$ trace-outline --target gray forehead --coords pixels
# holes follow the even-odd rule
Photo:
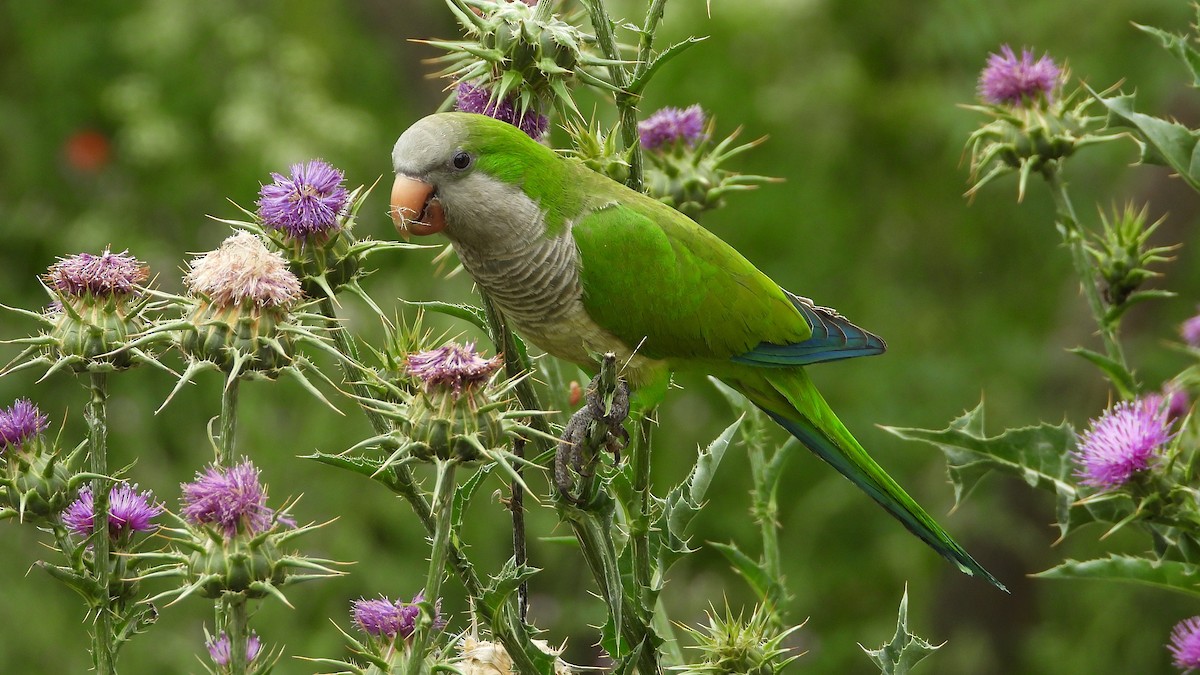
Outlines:
[[[397,140],[392,153],[393,168],[398,173],[409,175],[421,175],[444,163],[449,152],[459,144],[456,126],[443,117],[429,116],[412,125]]]

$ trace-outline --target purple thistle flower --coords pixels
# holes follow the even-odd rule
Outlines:
[[[484,360],[475,350],[473,341],[461,346],[451,343],[433,350],[412,353],[407,356],[406,363],[407,372],[422,381],[429,392],[437,390],[451,390],[457,397],[464,391],[487,382],[490,377],[502,365],[499,356]]]
[[[61,258],[49,268],[43,278],[49,287],[62,294],[73,297],[81,297],[88,294],[99,296],[120,296],[132,294],[136,286],[148,278],[148,269],[142,262],[129,255],[127,250],[120,253],[113,253],[107,248],[99,255],[83,253]]]
[[[1186,673],[1200,668],[1200,615],[1179,622],[1174,628],[1171,635],[1171,642],[1167,647],[1173,658],[1174,665]]]
[[[194,482],[182,484],[182,516],[195,525],[210,525],[222,530],[227,537],[232,538],[241,530],[253,535],[269,530],[276,519],[275,511],[266,506],[267,492],[259,480],[259,470],[248,460],[228,470],[213,464],[202,473],[198,472]],[[279,522],[289,525],[295,525],[290,519],[278,518]]]
[[[1186,320],[1180,327],[1180,333],[1186,343],[1193,348],[1200,348],[1200,315],[1196,315]]]
[[[1172,422],[1186,415],[1190,406],[1190,400],[1187,392],[1172,385],[1167,385],[1161,392],[1148,394],[1139,399],[1146,409],[1157,414],[1165,416],[1166,421]]]
[[[424,602],[423,590],[411,599],[409,603],[396,602],[400,610],[400,619],[399,634],[407,639],[415,632],[416,622],[420,615],[419,603]],[[434,612],[432,630],[441,630],[447,623],[441,614],[441,598],[434,603]]]
[[[111,488],[109,494],[109,527],[110,537],[115,539],[122,535],[134,532],[147,532],[155,530],[158,526],[151,521],[165,510],[163,506],[154,502],[153,495],[150,491],[138,492],[136,484],[122,483]],[[79,497],[63,512],[62,521],[73,534],[84,537],[92,534],[95,511],[93,495],[90,488],[86,487],[80,491]]]
[[[1059,82],[1062,71],[1047,54],[1035,61],[1033,50],[1024,48],[1019,59],[1008,45],[1002,45],[999,54],[990,54],[985,68],[981,73],[978,84],[978,94],[984,101],[996,105],[1029,105],[1040,98],[1050,101]]]
[[[209,297],[217,306],[227,307],[241,304],[246,298],[259,307],[272,307],[287,306],[301,297],[301,288],[298,278],[288,269],[287,262],[279,253],[270,251],[257,236],[243,231],[226,238],[219,247],[192,260],[185,281],[191,292]]]
[[[42,414],[37,407],[29,399],[18,399],[8,408],[0,411],[0,451],[13,447],[18,447],[45,430],[49,425],[48,417]]]
[[[1080,467],[1076,474],[1084,484],[1103,489],[1117,488],[1129,481],[1133,475],[1150,467],[1160,451],[1173,437],[1166,415],[1157,406],[1149,407],[1144,401],[1126,402],[1118,404],[1103,413],[1101,417],[1093,421],[1088,431],[1081,436],[1078,450],[1072,453],[1072,457]]]
[[[269,228],[284,232],[292,238],[305,238],[315,234],[325,234],[339,229],[338,216],[342,214],[348,202],[348,193],[343,185],[344,173],[321,160],[315,159],[303,164],[291,165],[289,177],[272,172],[273,183],[261,187],[258,203],[258,214]]]
[[[352,602],[352,618],[354,623],[362,632],[375,637],[393,638],[400,632],[401,616],[400,608],[388,598],[381,596],[377,599],[368,599],[362,598]]]
[[[231,660],[231,640],[226,632],[222,631],[219,635],[206,640],[206,644],[210,657],[216,665],[223,667],[228,665]],[[255,632],[251,632],[246,641],[246,663],[252,662],[258,655],[261,650],[261,641]]]
[[[390,640],[398,636],[404,639],[410,638],[415,630],[416,623],[420,615],[419,603],[423,602],[423,593],[418,593],[408,604],[398,600],[394,602],[382,595],[377,599],[360,599],[352,602],[352,619],[356,626],[365,634]],[[439,630],[446,625],[440,611],[441,603],[440,598],[435,605],[435,613],[433,623],[434,630]]]
[[[650,152],[666,146],[682,143],[693,146],[704,137],[705,115],[698,103],[683,109],[671,107],[662,108],[637,125],[642,147]]]
[[[534,139],[539,139],[546,134],[549,124],[548,118],[534,110],[518,111],[511,100],[493,101],[491,91],[485,87],[473,85],[466,82],[459,82],[456,92],[456,111],[482,114],[516,126]]]

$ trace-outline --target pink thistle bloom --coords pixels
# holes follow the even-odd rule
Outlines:
[[[243,231],[228,237],[219,248],[193,259],[184,281],[193,293],[207,296],[215,304],[222,307],[236,306],[248,299],[259,307],[277,307],[290,305],[301,297],[301,288],[298,278],[288,269],[287,262],[279,253],[270,251],[257,236]]]
[[[423,593],[418,593],[408,604],[398,600],[394,602],[383,596],[377,599],[360,599],[352,602],[352,621],[365,634],[390,640],[398,636],[404,639],[411,637],[416,628],[416,622],[420,615],[419,603],[423,602]],[[438,630],[445,626],[445,621],[440,614],[440,600],[436,603],[433,630]]]
[[[351,603],[352,622],[363,632],[372,636],[390,639],[395,637],[399,633],[401,620],[400,608],[388,598],[382,596],[377,599],[369,599],[361,598]]]
[[[228,665],[231,660],[231,640],[226,632],[222,631],[218,636],[213,637],[206,641],[206,646],[211,658],[216,665],[223,667]],[[246,641],[246,663],[252,662],[258,655],[261,649],[261,642],[256,633],[251,632]]]
[[[214,465],[207,468],[203,473],[197,472],[194,482],[182,484],[182,515],[194,525],[211,525],[222,531],[226,537],[233,538],[240,531],[253,535],[269,530],[277,519],[275,511],[266,506],[267,496],[266,490],[259,480],[259,470],[248,460],[232,468],[227,469]],[[279,522],[289,525],[295,525],[290,519],[279,518]]]
[[[127,250],[120,253],[113,253],[107,248],[99,255],[83,253],[61,258],[49,268],[43,278],[50,288],[68,297],[81,297],[89,294],[96,296],[126,296],[135,292],[136,286],[148,278],[148,269],[143,263],[128,254]]]
[[[484,359],[475,351],[473,341],[461,346],[453,343],[431,350],[409,354],[406,360],[407,372],[423,382],[427,391],[450,390],[457,396],[474,387],[486,383],[501,365],[501,359],[497,356],[490,359]]]
[[[17,399],[9,408],[0,410],[0,451],[21,446],[26,442],[44,431],[49,425],[48,417],[42,414],[37,407],[29,399]]]
[[[1174,665],[1187,673],[1200,669],[1200,615],[1179,622],[1173,629],[1170,643],[1167,647],[1173,658]]]
[[[1200,348],[1200,315],[1189,318],[1180,327],[1180,333],[1185,342],[1192,348]]]
[[[682,143],[693,146],[704,137],[704,126],[707,118],[698,103],[683,109],[670,107],[660,109],[638,124],[638,131],[642,147],[649,151],[657,150],[666,146],[672,146]]]
[[[466,82],[462,82],[457,85],[456,96],[456,111],[482,114],[518,127],[532,138],[539,139],[544,136],[549,126],[549,121],[546,116],[532,110],[518,111],[511,100],[493,101],[491,92],[486,87],[474,85]],[[529,2],[531,6],[537,3]]]
[[[1084,484],[1103,489],[1117,488],[1125,484],[1136,474],[1149,468],[1158,457],[1162,449],[1173,437],[1167,417],[1157,406],[1151,407],[1140,401],[1120,403],[1104,412],[1100,418],[1093,420],[1089,430],[1081,436],[1078,449],[1071,455],[1080,468],[1075,474]]]
[[[1025,47],[1019,59],[1009,45],[1002,45],[999,54],[990,54],[985,68],[980,75],[978,86],[978,94],[985,102],[995,105],[1027,106],[1039,99],[1052,100],[1062,74],[1061,70],[1047,54],[1035,61],[1033,51]]]
[[[343,185],[344,173],[321,160],[317,159],[305,163],[292,165],[288,176],[272,173],[273,183],[261,186],[258,213],[265,225],[272,229],[285,232],[289,237],[300,239],[316,234],[324,234],[339,229],[338,217],[345,211],[349,194]]]
[[[136,484],[122,483],[110,489],[109,496],[109,525],[110,537],[116,539],[122,535],[134,532],[151,532],[159,527],[151,521],[165,510],[163,506],[156,503],[150,491],[138,492]],[[90,488],[84,487],[77,498],[62,514],[63,523],[75,535],[85,537],[92,534],[95,514],[94,498]]]

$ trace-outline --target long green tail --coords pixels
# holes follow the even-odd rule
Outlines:
[[[812,451],[869,495],[913,533],[967,575],[981,577],[1007,593],[1007,588],[976,561],[872,459],[836,416],[802,368],[753,368],[729,378],[727,383],[740,391]]]

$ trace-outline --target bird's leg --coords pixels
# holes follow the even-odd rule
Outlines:
[[[572,492],[572,473],[588,482],[595,474],[595,463],[600,450],[607,450],[619,458],[619,452],[629,443],[629,433],[622,427],[631,410],[628,385],[616,375],[616,360],[614,354],[607,354],[602,362],[601,371],[588,385],[585,397],[585,405],[571,417],[560,440],[555,462],[555,483],[561,495],[574,504],[581,505],[587,501],[585,487],[578,496]]]

